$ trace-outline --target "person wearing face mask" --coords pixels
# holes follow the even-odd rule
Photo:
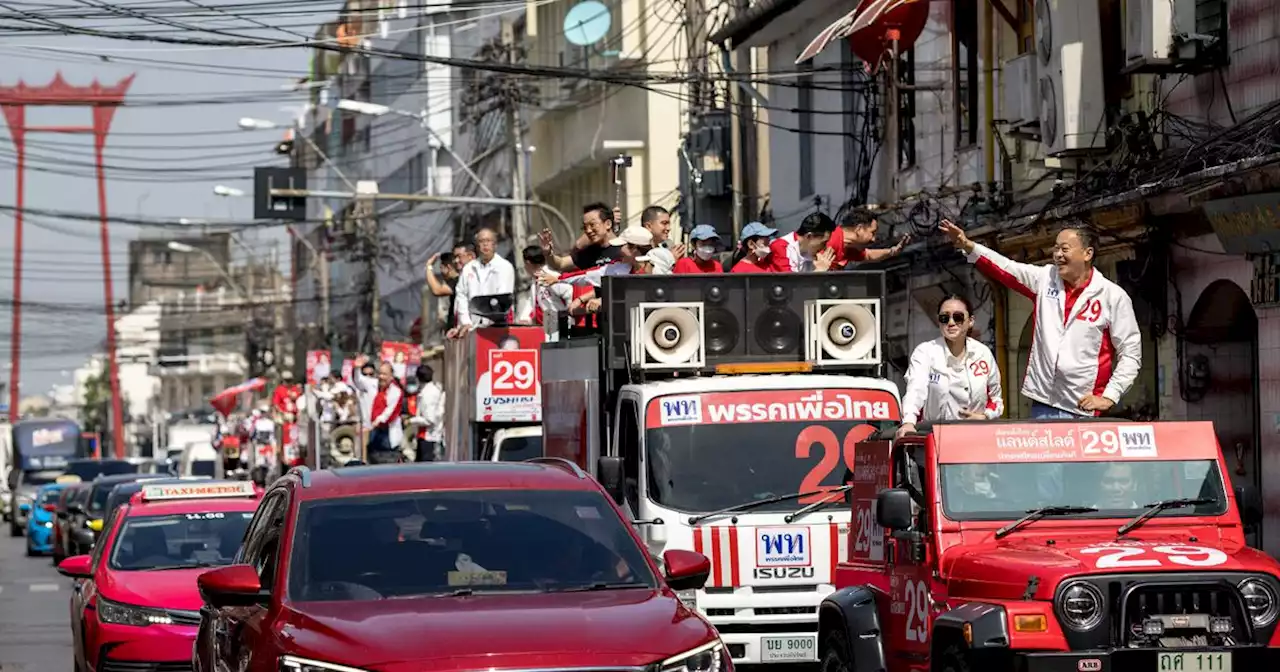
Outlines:
[[[751,222],[742,229],[740,236],[741,243],[738,251],[735,256],[730,272],[735,273],[764,273],[773,271],[771,260],[771,242],[778,231],[759,222]]]
[[[703,224],[695,227],[689,236],[693,243],[693,255],[684,257],[676,261],[674,268],[674,274],[694,274],[717,273],[723,272],[723,266],[714,258],[719,249],[720,239],[714,228],[709,225]]]
[[[1003,405],[1000,375],[990,348],[967,335],[974,324],[969,300],[957,295],[949,295],[940,302],[938,310],[940,337],[920,344],[914,349],[906,376],[906,392],[903,398],[903,423],[897,434],[899,438],[914,430],[917,422],[994,419],[1003,415]]]
[[[778,238],[771,243],[771,267],[774,272],[825,272],[830,269],[835,257],[834,252],[826,247],[835,227],[834,221],[824,213],[816,212],[805,217],[796,231]]]

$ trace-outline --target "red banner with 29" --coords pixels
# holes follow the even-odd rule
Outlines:
[[[648,451],[673,474],[682,474],[685,481],[695,480],[703,469],[719,472],[719,481],[733,486],[717,488],[729,499],[737,497],[737,502],[795,492],[812,493],[796,500],[800,505],[829,499],[829,491],[841,486],[845,472],[855,470],[856,445],[882,427],[894,424],[901,418],[897,400],[889,391],[861,389],[779,389],[660,396],[648,404],[645,421]],[[714,501],[686,502],[689,510],[714,510]],[[710,498],[715,495],[707,490],[700,498]]]
[[[1216,435],[1210,422],[1170,422],[1153,424],[1094,422],[1027,424],[973,424],[961,423],[941,425],[935,429],[940,463],[1047,462],[1216,459],[1219,453]]]
[[[546,336],[542,328],[535,327],[521,327],[499,328],[481,328],[475,331],[475,353],[474,368],[476,375],[475,387],[477,416],[481,422],[541,422],[540,347]]]

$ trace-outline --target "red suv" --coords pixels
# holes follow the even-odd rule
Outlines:
[[[564,460],[543,459],[530,463],[434,463],[353,467],[315,472],[299,468],[270,487],[251,522],[235,564],[203,574],[197,581],[205,603],[192,661],[197,672],[231,669],[265,672],[404,672],[531,668],[673,672],[733,672],[714,627],[683,604],[674,591],[701,588],[711,568],[706,556],[687,551],[666,551],[660,565],[648,555],[630,523],[594,479]]]

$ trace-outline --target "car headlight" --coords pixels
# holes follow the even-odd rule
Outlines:
[[[1102,594],[1094,585],[1083,582],[1069,584],[1061,593],[1059,599],[1058,610],[1064,625],[1073,630],[1083,632],[1091,630],[1099,625],[1105,617],[1106,613]]]
[[[286,655],[280,658],[279,667],[280,672],[367,672],[361,669],[338,664]]]
[[[162,610],[143,607],[115,602],[99,597],[97,603],[97,611],[102,622],[119,625],[142,627],[159,624],[167,625],[173,623],[172,618]]]
[[[659,666],[661,672],[725,672],[727,658],[724,651],[724,646],[721,641],[717,640],[662,661]]]
[[[1265,581],[1255,578],[1249,578],[1240,582],[1238,586],[1251,620],[1255,627],[1265,627],[1273,623],[1280,614],[1280,604],[1272,587]]]

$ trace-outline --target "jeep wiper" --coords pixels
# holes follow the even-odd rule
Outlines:
[[[725,514],[742,512],[775,503],[802,498],[812,495],[819,495],[831,492],[829,489],[807,492],[798,492],[756,500],[710,512],[689,517],[687,521],[690,526],[695,525],[706,519]]]
[[[852,485],[846,485],[827,492],[828,496],[816,502],[810,504],[784,517],[785,523],[790,523],[802,516],[835,503],[844,503],[844,497],[833,497],[838,494],[842,495],[852,489]]]
[[[1141,514],[1118,528],[1117,535],[1123,535],[1136,528],[1165,510],[1184,507],[1219,503],[1216,498],[1177,498],[1157,501],[1147,505],[1146,510]]]
[[[1000,539],[1028,524],[1045,517],[1070,515],[1075,514],[1095,512],[1099,509],[1091,507],[1051,505],[1027,511],[1027,515],[997,530],[994,535],[996,539]]]

